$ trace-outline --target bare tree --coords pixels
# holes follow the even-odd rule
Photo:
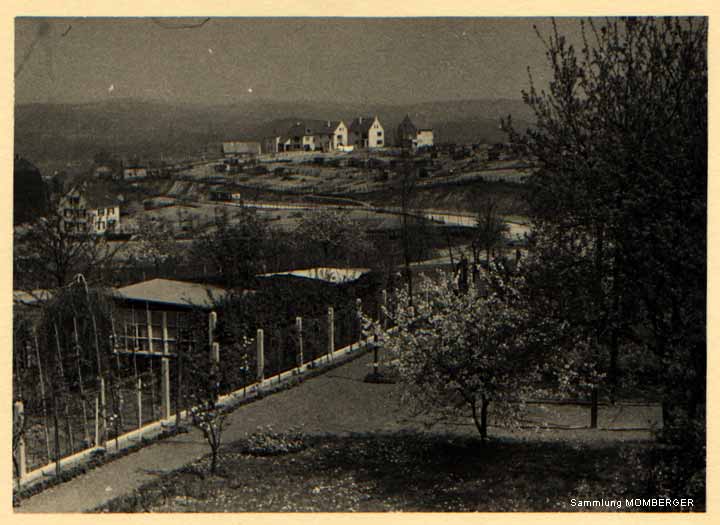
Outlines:
[[[38,218],[26,227],[16,229],[14,243],[14,259],[15,269],[18,280],[17,287],[37,287],[60,288],[70,283],[76,274],[82,273],[90,282],[101,280],[105,272],[111,265],[116,266],[116,255],[122,246],[122,242],[108,242],[105,236],[92,233],[87,227],[70,228],[61,208],[58,197],[51,200],[48,214]]]
[[[481,251],[485,251],[485,264],[489,266],[492,254],[498,247],[502,246],[509,231],[509,227],[499,213],[500,203],[498,199],[491,196],[486,196],[480,200],[477,207],[476,224],[473,239],[471,243],[474,264],[479,264],[479,258]]]

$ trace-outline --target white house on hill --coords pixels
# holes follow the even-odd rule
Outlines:
[[[318,120],[302,120],[294,123],[282,135],[266,138],[264,142],[266,153],[275,153],[287,151],[335,151],[348,144],[348,129],[344,121]]]
[[[372,117],[359,117],[353,120],[349,127],[349,144],[358,149],[368,149],[381,148],[386,146],[385,131],[377,116]]]

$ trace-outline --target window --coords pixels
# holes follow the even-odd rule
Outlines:
[[[382,131],[378,131],[377,133],[377,137],[382,137],[383,134]]]
[[[377,145],[383,145],[383,141],[382,139],[378,139],[377,141]]]

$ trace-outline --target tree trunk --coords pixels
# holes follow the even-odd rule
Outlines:
[[[477,401],[473,398],[470,402],[472,410],[472,414],[474,422],[483,442],[487,440],[487,413],[489,401],[485,396],[481,396],[481,403],[480,416],[478,419],[477,406]]]
[[[210,470],[213,475],[216,473],[217,465],[218,453],[218,449],[215,447],[213,447],[212,451],[211,466]]]
[[[481,419],[481,438],[483,441],[487,440],[488,416],[488,410],[489,400],[484,396],[482,396]]]
[[[598,387],[593,387],[591,394],[591,417],[590,428],[596,429],[598,425]]]

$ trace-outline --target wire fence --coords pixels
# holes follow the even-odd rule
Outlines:
[[[18,448],[14,442],[15,476],[52,464],[86,449],[119,447],[119,437],[195,406],[199,399],[197,384],[206,381],[215,361],[218,365],[219,394],[226,394],[244,389],[265,378],[281,375],[325,356],[336,350],[358,342],[362,339],[360,303],[349,303],[328,308],[325,314],[272,322],[256,330],[255,337],[238,338],[220,345],[215,341],[213,312],[208,328],[202,337],[184,337],[177,317],[169,330],[165,315],[147,314],[147,327],[128,330],[122,323],[117,324],[119,333],[107,347],[112,351],[103,356],[104,372],[100,377],[88,372],[88,366],[72,348],[63,348],[58,337],[57,361],[49,364],[40,357],[47,354],[35,341],[16,340],[16,362],[14,368],[15,400],[22,401],[23,413],[21,420],[14,419],[14,432],[22,443],[24,458],[18,458]],[[191,332],[198,327],[187,327]]]

